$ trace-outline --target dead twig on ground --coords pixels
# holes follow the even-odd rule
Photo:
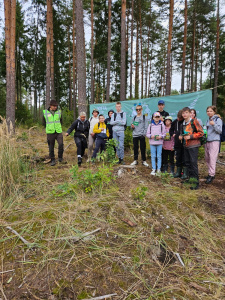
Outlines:
[[[88,232],[87,232],[79,236],[72,236],[62,237],[50,239],[45,239],[46,241],[57,240],[66,240],[64,239],[73,240],[75,242],[76,242],[82,239],[87,236],[97,232],[101,230],[101,228],[98,228],[92,231]]]
[[[33,246],[33,244],[29,242],[20,235],[17,231],[13,229],[9,226],[6,226],[6,228],[12,232],[25,244],[29,247]]]
[[[109,294],[107,295],[101,296],[93,298],[85,299],[83,300],[102,300],[115,296],[117,296],[117,294]]]

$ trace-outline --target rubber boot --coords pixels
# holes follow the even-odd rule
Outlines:
[[[55,159],[51,159],[51,166],[55,166],[56,164],[56,160]]]
[[[168,172],[168,164],[164,164],[162,167],[162,173]]]
[[[174,176],[174,165],[170,165],[170,174]]]
[[[178,178],[181,177],[182,167],[177,167],[176,173],[174,174],[174,178]]]
[[[188,168],[187,167],[183,167],[183,175],[181,177],[182,180],[184,180],[188,179]]]

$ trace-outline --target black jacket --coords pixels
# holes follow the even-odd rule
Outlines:
[[[183,121],[178,121],[177,119],[172,122],[171,127],[169,131],[170,135],[173,136],[171,135],[175,134],[174,141],[175,141],[174,148],[178,148],[183,146],[182,143],[183,142],[179,140],[179,136],[182,129],[182,127]]]
[[[67,131],[68,135],[69,134],[74,130],[75,130],[74,137],[83,137],[87,138],[89,133],[90,125],[89,121],[86,119],[83,123],[79,118],[74,122],[73,122],[69,129]]]
[[[109,133],[109,138],[110,140],[113,136],[113,134],[112,127],[113,127],[110,123],[111,118],[106,118],[104,122],[105,122],[107,129],[108,127]]]

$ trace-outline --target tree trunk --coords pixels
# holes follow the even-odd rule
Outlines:
[[[139,13],[140,29],[140,37],[141,53],[141,98],[143,98],[143,86],[144,82],[143,61],[143,50],[142,52],[143,48],[142,33],[142,26],[141,11],[141,5],[140,0],[139,1]]]
[[[121,71],[120,90],[120,101],[126,100],[126,0],[122,0],[121,11]]]
[[[201,38],[201,55],[200,70],[200,90],[202,90],[202,82],[203,66],[203,27],[204,29],[203,24],[202,22]]]
[[[54,42],[53,25],[53,0],[51,0],[50,15],[50,36],[51,40],[50,44],[51,48],[51,82],[50,86],[51,94],[51,99],[54,99],[55,101],[55,92],[54,75]]]
[[[107,85],[106,98],[106,102],[109,102],[110,100],[110,76],[111,58],[111,0],[108,0],[108,38],[107,55]]]
[[[169,25],[169,34],[168,38],[167,55],[167,62],[166,79],[166,95],[170,95],[171,91],[171,73],[170,68],[171,48],[172,38],[173,22],[173,18],[174,4],[174,0],[170,0],[170,8]]]
[[[146,70],[146,75],[145,90],[145,97],[147,97],[148,93],[148,75],[149,69],[148,71],[149,67],[149,56],[150,40],[151,24],[151,0],[150,1],[150,6],[149,15],[150,21],[149,19],[148,34],[148,39],[147,54]]]
[[[5,18],[5,38],[6,60],[6,118],[8,127],[8,131],[14,133],[15,129],[15,103],[16,89],[15,91],[16,85],[16,75],[15,61],[16,29],[16,0],[9,1],[5,0],[4,2]]]
[[[81,0],[76,0],[76,39],[77,61],[77,65],[78,87],[78,97],[79,101],[78,106],[78,110],[79,114],[82,111],[87,112],[86,91],[86,61],[85,44],[84,31],[83,10],[83,1]]]
[[[134,0],[132,0],[132,7],[131,24],[131,46],[130,63],[130,99],[134,98],[133,97],[132,92],[132,85],[133,85],[132,81],[133,77],[132,79],[133,71],[133,26],[134,10]]]
[[[136,56],[135,73],[135,98],[138,99],[139,97],[139,25],[137,20],[137,26],[136,43]]]
[[[93,0],[91,0],[91,103],[94,103],[94,71],[93,67],[94,61],[94,4]]]
[[[184,93],[184,88],[185,72],[186,55],[187,38],[187,0],[185,0],[185,4],[184,17],[185,21],[184,22],[184,30],[183,47],[182,64],[182,70],[181,87],[181,93]]]
[[[197,81],[198,73],[197,75],[198,71],[198,41],[197,39],[196,46],[196,52],[195,67],[195,78],[194,91],[197,91]]]
[[[193,91],[194,87],[194,64],[195,48],[195,42],[196,26],[196,16],[195,7],[195,3],[194,1],[194,5],[193,22],[193,30],[192,45],[191,62],[191,91]]]
[[[220,1],[218,0],[217,3],[217,31],[216,44],[215,61],[215,65],[214,80],[214,84],[213,101],[213,105],[217,106],[217,93],[218,77],[219,59],[219,54],[220,42],[219,37],[220,39],[220,17],[219,13]]]
[[[75,32],[76,28],[75,23],[75,0],[73,0],[73,105],[74,119],[76,119],[76,112],[77,108],[76,97],[76,84],[77,80],[76,73],[76,51],[75,36]]]
[[[51,0],[47,0],[47,19],[46,28],[47,32],[46,39],[46,77],[46,108],[48,108],[49,107],[51,98],[50,99],[51,81],[51,23]]]
[[[69,109],[71,112],[72,108],[72,89],[71,74],[71,58],[70,43],[70,30],[69,25],[67,30],[68,32],[68,46],[69,62],[69,72],[68,76],[69,90]]]

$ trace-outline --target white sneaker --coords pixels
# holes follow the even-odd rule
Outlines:
[[[161,170],[159,170],[161,169],[157,170],[156,176],[160,176],[161,174]]]
[[[139,161],[135,160],[129,165],[134,166],[138,164],[138,162]]]
[[[144,166],[149,167],[149,164],[145,161],[142,162],[142,163]]]
[[[156,175],[156,170],[154,169],[152,169],[151,175],[155,175],[154,176]]]

